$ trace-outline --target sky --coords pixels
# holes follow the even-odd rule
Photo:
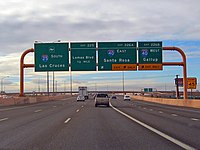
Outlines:
[[[0,54],[0,76],[3,89],[7,92],[19,92],[19,65],[21,54],[26,50],[33,47],[35,41],[48,42],[54,42],[60,40],[66,42],[103,41],[107,42],[118,41],[124,42],[151,41],[162,41],[164,46],[175,46],[181,48],[187,56],[187,73],[188,77],[193,77],[200,78],[200,9],[200,0],[133,0],[86,0],[82,1],[78,0],[64,0],[60,1],[52,0],[8,0],[0,2],[0,43],[1,47]],[[178,66],[164,66],[162,71],[124,71],[124,80],[125,90],[140,90],[147,87],[159,90],[175,90],[174,79],[176,75],[183,76],[182,71],[182,67]],[[72,80],[73,90],[77,90],[78,86],[88,86],[89,90],[122,90],[122,83],[123,71],[99,71],[77,72],[72,72]],[[42,73],[34,72],[33,68],[25,69],[25,91],[46,91],[46,73]],[[70,90],[70,72],[55,72],[55,80],[57,84],[57,91]],[[163,51],[163,62],[178,62],[182,61],[180,54],[173,51]],[[28,54],[25,59],[25,63],[30,64],[34,64],[34,54]],[[52,73],[50,73],[50,89],[52,92]],[[200,86],[197,84],[197,90],[200,90]]]

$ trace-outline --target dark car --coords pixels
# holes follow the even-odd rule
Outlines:
[[[110,98],[112,99],[116,99],[118,98],[114,95]]]

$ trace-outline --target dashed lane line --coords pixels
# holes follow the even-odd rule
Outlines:
[[[39,110],[33,111],[36,113],[43,111],[41,109]]]
[[[199,121],[199,119],[195,118],[189,118],[193,121]]]
[[[80,110],[78,110],[80,109],[76,110],[77,114]]]
[[[4,119],[0,119],[0,123],[1,122],[9,119],[7,118],[2,118]]]
[[[67,124],[71,119],[72,118],[69,118],[63,123]]]
[[[142,126],[147,129],[166,139],[179,146],[185,149],[190,150],[195,150],[195,148],[180,141],[179,140],[172,137],[152,127],[134,118],[118,109],[112,106],[111,102],[110,105],[113,109],[121,114],[126,117]]]
[[[175,114],[171,114],[172,116],[177,117],[179,115]]]
[[[162,111],[158,111],[158,113],[162,114],[163,112]]]

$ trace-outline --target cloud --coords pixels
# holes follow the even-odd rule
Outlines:
[[[152,0],[150,3],[149,0],[137,0],[133,1],[129,0],[126,1],[122,0],[103,0],[99,1],[95,0],[87,0],[83,1],[77,0],[58,1],[54,0],[45,0],[41,1],[29,0],[30,1],[20,0],[15,1],[9,0],[5,2],[0,2],[0,9],[2,10],[0,16],[0,42],[1,46],[0,57],[0,76],[11,75],[13,84],[18,84],[19,80],[19,63],[20,57],[23,51],[29,48],[32,48],[35,40],[46,42],[51,42],[59,40],[66,41],[138,41],[153,40],[164,41],[168,40],[168,46],[178,46],[184,49],[188,59],[189,65],[199,64],[198,60],[200,56],[199,50],[200,51],[198,42],[200,39],[200,22],[199,18],[200,10],[200,0],[189,1],[191,0],[167,0],[169,1]],[[81,78],[86,76],[94,81],[96,79],[107,80],[100,77],[112,72],[73,72],[74,80],[82,82]],[[33,84],[35,78],[45,78],[47,73],[34,73],[34,68],[24,70],[26,78],[28,83]],[[179,54],[173,53],[167,53],[164,57],[164,61],[181,61]],[[55,74],[59,78],[58,81],[67,80],[69,77],[69,73],[60,72]],[[26,58],[25,63],[33,63],[33,54],[29,54]],[[28,85],[25,85],[31,89],[32,87]]]

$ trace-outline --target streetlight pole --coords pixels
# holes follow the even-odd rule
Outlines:
[[[123,90],[123,96],[124,94],[124,71],[122,71],[122,78]]]
[[[63,92],[65,95],[66,89],[66,81],[64,79],[63,84],[64,82],[64,88]]]
[[[47,71],[47,93],[49,97],[49,71]]]
[[[40,77],[38,80],[38,92],[40,95]]]
[[[176,97],[178,100],[180,95],[179,94],[179,86],[178,83],[179,85],[178,81],[179,79],[178,76],[180,75],[176,75]]]
[[[3,79],[10,77],[8,76],[4,77],[2,77],[1,80],[1,93],[3,93]]]
[[[56,82],[56,92],[58,92],[57,85],[57,79]]]
[[[70,92],[72,96],[72,73],[70,69]]]
[[[54,81],[55,79],[54,74],[54,70],[53,73],[53,95],[54,93]]]

